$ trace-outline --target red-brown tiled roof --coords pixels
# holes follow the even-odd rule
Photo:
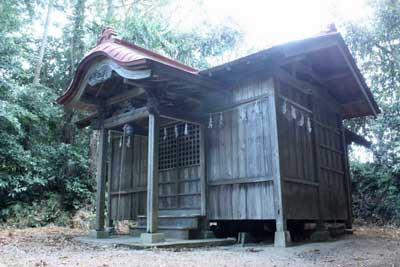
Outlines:
[[[146,61],[153,61],[170,66],[176,69],[196,75],[198,75],[199,71],[191,67],[174,60],[125,41],[114,37],[115,35],[113,30],[110,35],[109,29],[106,28],[102,33],[99,39],[97,46],[93,49],[83,58],[78,67],[73,80],[63,94],[57,100],[58,103],[63,104],[76,93],[77,88],[79,81],[83,76],[90,62],[93,58],[104,57],[111,59],[119,65],[129,68],[130,67],[142,64]]]

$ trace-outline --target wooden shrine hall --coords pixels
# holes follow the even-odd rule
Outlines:
[[[230,234],[257,228],[268,229],[275,233],[275,246],[285,246],[291,243],[290,226],[294,222],[299,223],[316,222],[316,233],[326,233],[325,222],[341,222],[351,229],[352,215],[351,184],[348,161],[347,146],[352,142],[366,144],[365,139],[343,128],[343,120],[378,114],[379,109],[366,83],[340,34],[336,31],[326,32],[310,38],[276,46],[213,68],[200,71],[120,39],[111,28],[105,28],[99,37],[97,46],[82,59],[68,88],[58,100],[59,104],[86,112],[88,116],[76,122],[79,128],[89,126],[99,131],[99,150],[97,166],[96,224],[91,236],[99,238],[106,238],[115,221],[130,220],[137,222],[131,234],[139,235],[144,243],[160,243],[166,238],[195,239],[207,236],[211,222],[216,234]]]

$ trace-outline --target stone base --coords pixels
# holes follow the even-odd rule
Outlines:
[[[326,230],[317,230],[313,232],[310,237],[311,241],[316,242],[324,242],[329,240],[330,236],[329,232]]]
[[[113,227],[107,227],[106,226],[105,231],[109,233],[110,237],[112,235],[116,235],[117,233],[115,228]]]
[[[276,231],[275,233],[274,242],[274,246],[277,247],[285,247],[290,246],[292,242],[291,240],[291,236],[289,231]]]
[[[100,239],[105,238],[109,238],[110,236],[109,232],[105,231],[92,230],[90,231],[88,236],[91,238]]]
[[[165,234],[163,233],[142,233],[140,236],[142,243],[146,244],[150,244],[159,243],[165,242]]]
[[[206,230],[203,230],[199,232],[198,238],[203,239],[210,239],[215,238],[214,232]]]
[[[345,234],[354,234],[354,229],[345,229]]]
[[[238,235],[238,243],[242,245],[242,246],[246,244],[247,243],[251,243],[252,239],[250,233],[246,232],[239,232]]]

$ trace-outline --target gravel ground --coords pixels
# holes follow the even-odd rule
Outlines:
[[[7,266],[75,266],[105,267],[112,266],[180,266],[227,266],[231,267],[242,266],[330,266],[400,266],[400,229],[394,228],[358,227],[353,235],[346,235],[330,242],[320,243],[298,243],[289,248],[276,249],[270,244],[255,244],[244,247],[234,246],[211,248],[175,250],[145,250],[139,251],[120,248],[98,247],[84,245],[72,240],[74,236],[85,234],[83,231],[66,228],[52,227],[19,230],[13,229],[6,229],[0,230],[0,267]]]

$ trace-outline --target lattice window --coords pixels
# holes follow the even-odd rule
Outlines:
[[[160,131],[159,144],[159,169],[168,169],[175,168],[177,164],[177,141],[175,137],[174,128],[175,127],[167,127],[165,131],[163,127]],[[166,134],[165,136],[165,132],[166,130]]]
[[[178,138],[176,135],[175,125],[164,128],[160,128],[159,155],[159,169],[164,170],[174,168],[180,168],[198,165],[200,164],[200,126],[193,124],[187,124],[187,133],[185,136],[185,123],[176,124],[178,132]]]

